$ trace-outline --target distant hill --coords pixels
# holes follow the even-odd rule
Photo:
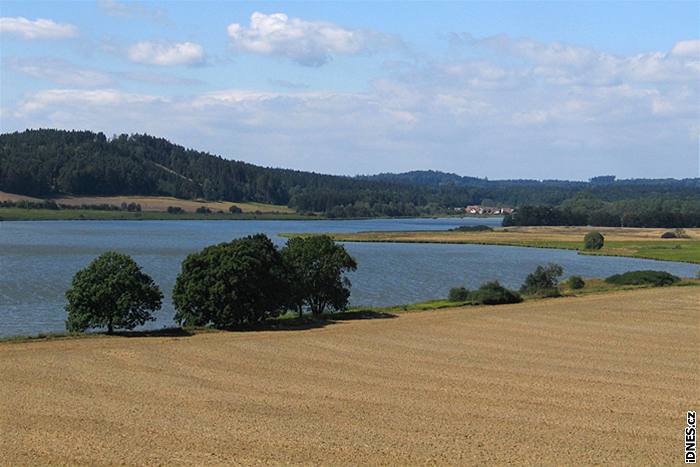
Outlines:
[[[400,173],[382,173],[374,175],[361,175],[354,178],[371,181],[378,181],[431,186],[467,186],[472,187],[476,186],[485,187],[521,186],[542,187],[571,187],[579,189],[595,188],[605,185],[608,189],[612,186],[620,187],[631,186],[663,187],[670,190],[688,188],[700,188],[700,178],[674,179],[618,179],[614,176],[596,176],[587,181],[574,181],[550,179],[541,180],[527,179],[510,179],[492,180],[432,170],[419,170]]]
[[[356,178],[365,180],[376,181],[384,181],[433,186],[481,186],[487,184],[487,180],[481,179],[474,177],[466,177],[455,174],[431,170],[423,170],[421,171],[411,171],[403,173],[382,173],[374,175],[365,175],[357,176]]]
[[[513,206],[529,204],[558,205],[575,197],[594,198],[595,202],[615,202],[626,200],[678,203],[674,200],[697,199],[700,195],[700,179],[670,180],[617,180],[608,176],[594,183],[561,181],[513,180],[488,180],[434,171],[425,171],[352,177],[334,176],[294,170],[262,167],[182,147],[161,138],[137,134],[107,138],[103,133],[43,129],[0,134],[0,191],[44,198],[68,195],[86,196],[154,195],[193,199],[258,202],[289,206],[300,212],[319,212],[331,217],[366,216],[409,216],[447,212],[450,208],[480,203]]]

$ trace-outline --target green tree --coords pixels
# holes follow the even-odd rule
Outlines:
[[[470,296],[470,291],[464,287],[455,287],[450,289],[448,296],[448,300],[452,302],[462,302],[468,300]]]
[[[296,237],[289,240],[287,244],[282,250],[282,254],[289,276],[290,286],[289,302],[301,315],[305,306],[315,315],[321,315],[327,307],[336,310],[346,309],[349,298],[351,283],[343,273],[356,270],[357,266],[355,261],[348,253],[343,246],[335,243],[327,234],[307,237]]]
[[[584,237],[584,248],[588,250],[597,250],[601,249],[604,245],[604,236],[599,232],[595,231],[587,233]]]
[[[551,263],[545,266],[539,265],[533,272],[528,275],[520,289],[521,293],[535,295],[557,295],[557,286],[559,277],[563,274],[563,267],[555,263]]]
[[[77,272],[73,278],[71,288],[66,292],[68,317],[65,327],[70,331],[84,331],[90,328],[106,327],[109,334],[116,328],[132,329],[154,319],[151,313],[161,307],[163,295],[150,276],[144,273],[135,261],[127,255],[114,252],[107,252],[96,258],[85,268]]]
[[[218,328],[227,328],[246,323],[257,323],[280,314],[287,295],[285,276],[280,254],[270,239],[264,234],[259,234],[208,247],[198,253],[189,255],[182,263],[182,270],[177,278],[173,293],[173,301],[176,309],[175,320],[182,325],[195,326],[202,326],[210,324]]]

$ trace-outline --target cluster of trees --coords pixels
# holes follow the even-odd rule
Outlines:
[[[34,201],[26,200],[21,200],[15,201],[5,200],[0,202],[0,207],[5,208],[36,209],[58,210],[65,209],[69,209],[111,211],[141,212],[142,209],[140,203],[122,203],[118,206],[113,204],[102,203],[96,204],[90,204],[70,205],[62,203],[57,203],[51,200]]]
[[[517,292],[506,288],[497,281],[490,281],[482,284],[478,289],[471,291],[464,287],[457,287],[450,289],[448,296],[448,300],[452,302],[467,302],[471,304],[495,305],[513,303],[518,303],[523,300],[521,295]]]
[[[185,210],[181,207],[177,206],[168,206],[167,211],[170,214],[184,214]],[[209,214],[213,212],[209,207],[201,206],[195,210],[196,213],[205,214]],[[238,206],[233,205],[228,208],[229,213],[234,214],[239,214],[244,211]],[[219,210],[219,213],[223,213],[223,211]],[[260,213],[257,210],[256,213]]]
[[[173,291],[173,301],[176,310],[175,321],[184,326],[213,326],[217,328],[229,328],[245,324],[260,323],[291,310],[298,312],[300,317],[306,311],[318,316],[328,310],[345,310],[348,303],[351,284],[345,273],[356,270],[357,264],[342,246],[337,244],[328,236],[315,236],[291,239],[281,250],[264,234],[258,234],[211,246],[191,255],[184,260]],[[153,312],[161,307],[163,295],[158,286],[129,256],[112,251],[100,256],[75,275],[70,289],[66,293],[68,318],[65,325],[70,332],[81,332],[91,328],[106,328],[110,334],[115,328],[132,329],[153,319]]]
[[[203,198],[211,200],[250,201],[287,205],[303,213],[319,213],[331,217],[413,216],[448,213],[449,208],[477,204],[520,206],[530,205],[559,206],[558,212],[543,216],[514,216],[515,226],[523,222],[558,222],[562,225],[620,225],[622,216],[628,214],[624,225],[659,223],[659,218],[649,217],[649,213],[670,213],[663,223],[684,226],[695,221],[696,217],[687,218],[683,202],[698,207],[700,190],[700,179],[672,180],[616,180],[611,176],[596,177],[589,182],[575,182],[555,180],[490,180],[432,171],[353,177],[334,176],[291,170],[261,167],[184,148],[161,138],[138,134],[107,137],[102,133],[45,129],[4,134],[0,135],[0,191],[48,198],[59,194],[88,195],[165,195],[183,198]],[[570,204],[583,194],[605,207],[593,213],[586,210],[583,217]],[[666,203],[660,210],[647,204],[659,200]],[[646,204],[634,204],[643,198]]]
[[[452,302],[469,302],[473,304],[492,304],[515,303],[522,301],[522,295],[534,297],[559,297],[561,293],[559,286],[559,280],[564,272],[563,266],[555,263],[550,263],[546,265],[538,265],[536,269],[526,277],[518,292],[506,289],[497,282],[487,282],[475,291],[470,291],[464,287],[456,287],[451,289],[447,299]],[[680,282],[680,278],[665,271],[641,270],[612,275],[606,278],[605,282],[615,285],[642,285],[658,287],[672,285]],[[586,283],[584,279],[577,275],[571,275],[564,284],[573,290],[579,290],[585,287]],[[700,270],[697,275],[700,277]]]
[[[557,264],[552,263],[545,265],[540,265],[530,274],[526,278],[518,292],[505,288],[497,280],[484,283],[476,291],[471,291],[463,287],[456,287],[449,290],[448,300],[454,302],[469,302],[473,304],[482,304],[491,305],[511,303],[518,303],[523,300],[521,294],[525,295],[543,297],[554,297],[560,295],[558,287],[559,279],[563,273],[563,267]],[[582,278],[577,279],[583,282]]]
[[[0,203],[0,207],[5,208],[35,209],[60,210],[61,206],[55,202],[48,200],[37,201],[21,200],[17,201],[3,200]]]

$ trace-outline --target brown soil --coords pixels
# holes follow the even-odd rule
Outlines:
[[[39,198],[35,198],[28,196],[21,195],[10,193],[0,191],[0,201],[36,201],[38,202],[43,201]]]
[[[573,464],[642,465],[682,463],[685,410],[698,409],[700,287],[675,287],[536,301],[515,305],[407,313],[393,319],[344,321],[310,330],[199,334],[189,337],[112,337],[0,344],[0,465],[34,464],[326,464]]]

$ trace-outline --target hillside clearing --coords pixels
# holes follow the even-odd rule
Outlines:
[[[9,465],[47,463],[76,464],[219,464],[223,463],[406,464],[432,463],[443,464],[529,463],[546,464],[671,464],[681,456],[684,413],[700,403],[697,352],[700,288],[671,287],[529,302],[523,304],[410,313],[391,319],[344,321],[310,330],[196,334],[190,337],[101,338],[0,344],[0,463]]]
[[[190,200],[164,196],[67,196],[63,197],[50,198],[54,202],[71,206],[92,205],[105,204],[119,206],[123,203],[135,203],[140,204],[143,211],[164,212],[169,206],[180,207],[187,212],[193,212],[200,207],[206,207],[216,212],[220,210],[227,213],[230,206],[234,205],[240,207],[244,213],[252,213],[256,212],[267,213],[283,213],[292,214],[296,212],[287,206],[250,202],[211,201],[201,200]],[[40,199],[4,192],[0,192],[0,201],[43,201]]]

